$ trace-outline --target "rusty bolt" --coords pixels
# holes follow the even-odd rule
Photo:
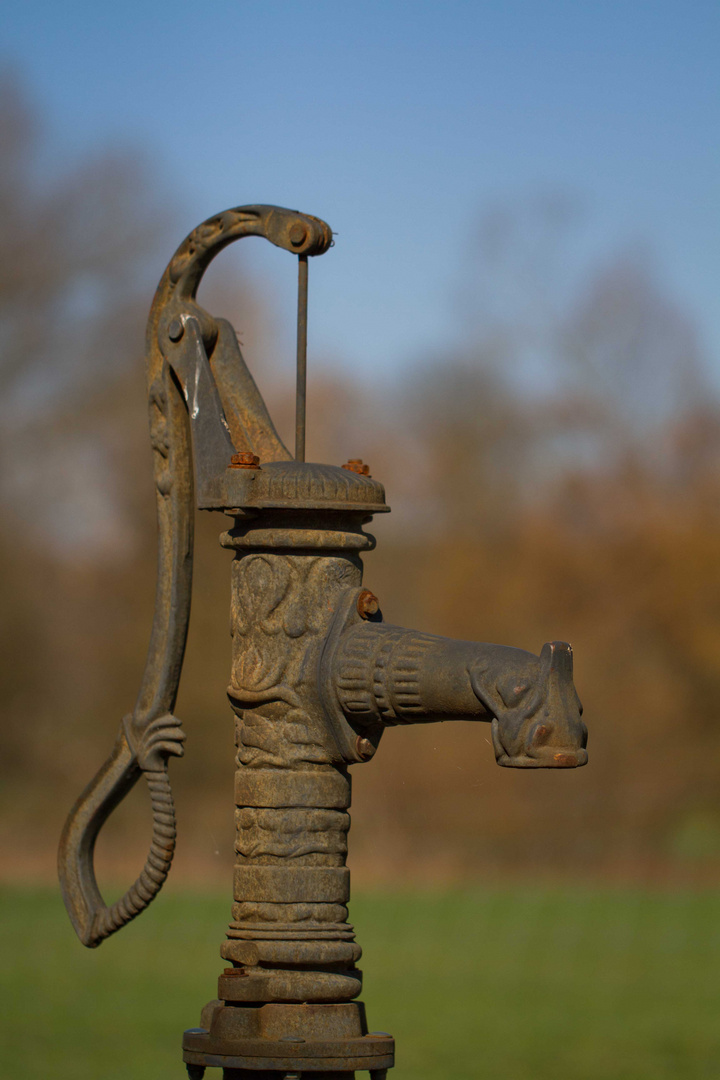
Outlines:
[[[363,463],[362,459],[349,459],[346,463],[342,465],[342,468],[354,472],[359,475],[370,476],[369,465]]]
[[[181,319],[177,317],[174,317],[169,324],[167,332],[170,339],[174,342],[180,341],[184,333],[184,325]]]
[[[374,755],[376,748],[371,741],[364,737],[358,736],[355,743],[356,752],[359,758],[364,761],[369,760]]]
[[[247,451],[232,455],[229,468],[238,469],[260,469],[259,457],[251,452]]]
[[[357,609],[358,613],[363,619],[367,619],[368,617],[377,613],[379,609],[379,604],[378,599],[369,589],[365,589],[360,592],[357,601]]]
[[[289,238],[294,247],[298,247],[303,244],[307,236],[307,230],[305,225],[300,222],[296,222],[289,230]]]

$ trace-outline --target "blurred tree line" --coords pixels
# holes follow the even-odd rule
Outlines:
[[[520,206],[488,209],[461,265],[457,342],[417,361],[397,386],[342,374],[342,363],[310,374],[309,458],[338,462],[361,455],[385,484],[393,514],[374,523],[378,549],[366,558],[366,582],[380,597],[386,620],[458,637],[501,642],[537,651],[545,640],[569,639],[575,647],[577,684],[590,730],[590,765],[571,774],[497,770],[485,724],[388,730],[374,763],[356,769],[352,860],[367,880],[459,878],[509,872],[707,876],[720,866],[720,401],[692,324],[658,281],[649,260],[632,251],[611,254],[598,266],[576,265],[577,213],[567,199],[539,198]],[[109,751],[121,717],[133,704],[147,648],[154,598],[155,526],[142,359],[144,324],[154,286],[178,241],[196,221],[182,222],[148,163],[129,150],[99,153],[64,172],[42,169],[47,138],[15,78],[0,83],[0,220],[4,255],[0,269],[0,486],[2,746],[0,752],[0,837],[7,873],[47,873],[68,807]],[[186,759],[171,766],[181,828],[177,873],[197,880],[225,870],[232,857],[232,721],[224,693],[228,669],[228,557],[216,543],[225,523],[215,515],[200,515],[191,634],[178,709],[189,735]],[[203,302],[233,319],[251,358],[263,356],[263,387],[282,428],[292,425],[291,386],[279,377],[270,318],[242,272],[224,270],[221,262]],[[101,856],[108,868],[143,858],[148,807],[140,790],[109,824]]]

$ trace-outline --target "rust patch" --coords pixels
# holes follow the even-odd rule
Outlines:
[[[355,472],[356,474],[371,477],[370,469],[368,464],[363,463],[362,459],[350,459],[341,467],[344,469]]]
[[[230,464],[228,467],[234,469],[260,469],[260,461],[259,457],[251,452],[241,452],[236,454],[232,455]]]
[[[359,615],[364,619],[376,614],[379,609],[379,602],[377,597],[368,589],[364,589],[360,593],[357,600],[357,610]]]

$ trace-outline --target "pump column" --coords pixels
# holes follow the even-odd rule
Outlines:
[[[238,550],[232,566],[232,679],[228,692],[236,717],[236,827],[233,919],[220,955],[234,964],[219,978],[219,998],[227,1002],[339,1002],[353,1000],[361,991],[361,973],[353,966],[362,954],[348,921],[349,871],[346,866],[351,781],[333,740],[318,694],[317,673],[321,652],[340,595],[361,584],[362,570],[357,548],[371,542],[360,530],[342,531],[342,547],[337,528],[319,529],[318,524],[338,525],[337,516],[294,514],[279,527],[278,515],[268,513],[249,521],[241,520],[222,542]]]

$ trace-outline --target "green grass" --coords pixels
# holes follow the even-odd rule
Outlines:
[[[370,1028],[392,1031],[398,1042],[396,1080],[716,1080],[720,1074],[720,895],[516,889],[445,893],[364,894],[352,900],[352,916],[364,947],[365,993]],[[0,895],[0,954],[2,958],[2,1075],[18,1080],[180,1080],[185,1075],[178,1047],[182,1028],[197,1025],[201,1006],[215,995],[214,981],[221,966],[217,951],[229,909],[226,899],[170,891],[133,924],[93,952],[77,944],[56,892],[5,889]]]

